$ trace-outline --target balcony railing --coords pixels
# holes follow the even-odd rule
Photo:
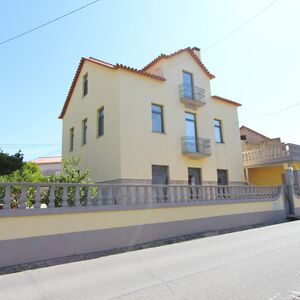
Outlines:
[[[259,143],[248,146],[250,150],[244,149],[243,154],[243,160],[244,166],[250,166],[267,164],[274,163],[284,163],[292,161],[300,161],[300,145],[292,144],[277,143],[269,142],[262,142],[264,143]]]
[[[86,207],[121,206],[143,205],[164,204],[185,203],[183,204],[201,202],[206,204],[227,201],[253,201],[276,200],[279,196],[281,192],[281,187],[269,186],[249,186],[245,185],[233,186],[203,186],[199,185],[195,186],[187,185],[140,185],[94,184],[54,183],[24,183],[17,182],[13,183],[0,183],[0,215],[6,211],[11,210],[15,212],[22,209],[31,212],[35,210],[46,211],[50,209],[62,208],[71,210],[77,207]]]
[[[201,88],[192,85],[186,84],[185,85],[184,83],[179,85],[179,94],[181,102],[183,102],[187,107],[196,108],[202,106],[206,104],[205,99],[205,90]]]
[[[210,139],[198,137],[196,137],[185,136],[181,138],[182,147],[182,151],[183,153],[188,155],[192,158],[196,158],[207,157],[211,155],[211,150]]]

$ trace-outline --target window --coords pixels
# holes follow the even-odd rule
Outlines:
[[[154,165],[152,165],[152,184],[168,184],[169,181],[168,176],[168,166]]]
[[[246,135],[241,135],[240,138],[242,140],[247,140],[247,139]]]
[[[74,149],[74,127],[70,129],[70,140],[69,147],[69,151],[73,151]]]
[[[82,143],[83,145],[87,144],[87,119],[86,119],[82,121]]]
[[[195,114],[185,112],[185,120],[186,132],[186,136],[187,142],[188,152],[197,152],[198,150],[197,139],[196,122],[196,118]]]
[[[190,73],[183,71],[183,79],[184,97],[186,98],[193,99],[193,75]]]
[[[223,143],[222,128],[221,120],[219,120],[215,119],[214,121],[215,137],[215,141],[218,143]]]
[[[87,95],[88,93],[88,73],[86,73],[83,77],[83,97]]]
[[[103,107],[99,109],[98,110],[98,128],[97,133],[98,137],[104,135],[104,107]]]
[[[152,131],[155,132],[164,133],[163,118],[163,110],[162,106],[158,105],[152,104]]]
[[[228,170],[218,169],[217,170],[217,184],[220,185],[228,185]]]

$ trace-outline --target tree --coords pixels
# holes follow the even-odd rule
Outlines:
[[[24,163],[23,160],[23,155],[21,152],[21,150],[13,155],[9,155],[8,153],[4,153],[0,148],[0,176],[5,175],[11,174],[13,172],[21,169]]]
[[[13,172],[7,175],[0,176],[0,182],[42,182],[46,180],[46,179],[42,174],[39,167],[36,163],[30,162],[25,162],[20,169]],[[22,187],[14,184],[11,188],[11,207],[18,207],[19,205]],[[31,207],[33,203],[34,205],[35,188],[33,187],[28,187],[26,194],[26,206]],[[5,188],[1,186],[0,189],[0,199],[2,199],[0,203],[3,203],[4,194],[5,192]]]
[[[68,160],[63,159],[62,164],[62,173],[57,175],[54,174],[47,177],[46,179],[48,182],[63,183],[91,183],[89,176],[89,170],[82,170],[84,171],[79,170],[79,166],[81,159],[74,156]],[[74,206],[75,202],[75,196],[76,186],[69,186],[67,189],[68,199],[67,201],[69,206]],[[56,187],[54,194],[55,194],[55,206],[58,207],[62,205],[63,187]],[[81,205],[87,205],[87,193],[88,191],[86,186],[82,186],[79,188],[80,200]],[[50,191],[48,189],[48,193],[45,198],[44,202],[48,205],[49,201],[49,195]],[[97,191],[96,188],[92,188],[92,194],[96,195]]]
[[[84,171],[79,170],[79,165],[81,161],[81,159],[74,156],[71,159],[67,160],[63,159],[62,162],[62,173],[57,175],[54,174],[47,177],[47,181],[51,182],[64,183],[88,183],[90,182],[89,175],[89,170],[82,170]]]
[[[91,182],[89,178],[89,171],[87,170],[79,171],[79,166],[81,159],[73,157],[68,160],[63,160],[62,165],[62,173],[57,175],[43,176],[37,164],[32,162],[25,162],[20,170],[17,170],[10,174],[4,176],[0,176],[0,182],[41,182],[48,183],[46,182],[57,183],[81,183],[83,184]],[[11,187],[11,207],[19,207],[22,187],[15,184]],[[26,207],[32,207],[35,203],[35,199],[36,189],[34,185],[32,186],[28,186],[26,193]],[[62,205],[63,187],[61,186],[55,186],[54,190],[55,198],[55,206],[58,207]],[[41,184],[41,203],[49,204],[50,189],[47,187],[47,183],[43,188],[43,184]],[[80,202],[83,206],[87,204],[87,200],[88,190],[86,186],[82,185],[79,188]],[[75,196],[76,186],[68,186],[67,190],[68,196],[68,205],[73,206],[75,202]],[[0,186],[0,204],[3,203],[5,188]],[[94,196],[97,192],[96,187],[92,187],[91,191]]]
[[[39,167],[36,163],[32,162],[25,162],[20,169],[17,170],[7,175],[1,176],[0,177],[0,182],[42,182],[46,180],[46,177],[43,176]]]

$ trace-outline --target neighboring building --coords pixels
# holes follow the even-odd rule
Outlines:
[[[61,172],[61,160],[62,160],[61,156],[56,156],[54,157],[40,157],[32,161],[33,162],[37,164],[40,168],[41,171],[43,175],[60,174]]]
[[[284,183],[286,171],[289,169],[293,169],[295,176],[295,181],[298,182],[300,165],[300,146],[295,144],[288,143],[288,144],[283,143],[280,138],[271,139],[243,125],[240,129],[240,134],[243,153],[243,162],[246,180],[251,184],[258,185],[280,185]]]
[[[244,184],[241,145],[239,135],[237,107],[239,103],[217,96],[211,96],[210,81],[214,76],[206,68],[200,58],[200,48],[186,48],[169,55],[162,54],[141,70],[118,64],[113,65],[94,58],[82,58],[77,70],[68,95],[59,118],[63,119],[63,143],[62,150],[63,158],[67,159],[74,155],[82,158],[81,168],[89,168],[92,180],[96,182],[139,183],[156,183],[229,184]]]

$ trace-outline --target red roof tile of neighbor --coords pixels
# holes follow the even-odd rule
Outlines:
[[[268,140],[272,140],[272,139],[254,130],[250,128],[243,125],[239,128],[241,129],[245,129],[250,131],[257,135],[258,135]]]
[[[239,107],[243,105],[239,103],[225,98],[218,96],[214,95],[214,96],[211,97],[214,98],[216,100],[217,100],[233,105]]]
[[[80,73],[82,68],[85,61],[88,61],[108,68],[117,70],[118,69],[122,69],[128,71],[157,80],[161,81],[165,81],[166,79],[160,76],[147,72],[149,68],[163,58],[169,58],[174,56],[185,51],[187,51],[210,79],[213,79],[215,76],[209,72],[200,59],[194,52],[193,48],[188,47],[188,48],[181,49],[173,53],[168,55],[162,54],[155,59],[145,67],[140,70],[120,64],[114,65],[98,59],[92,57],[86,58],[81,58],[80,62],[77,69],[70,88],[62,110],[59,116],[60,120],[63,118],[66,111],[71,98]]]
[[[61,163],[62,159],[61,156],[56,156],[54,157],[40,157],[32,161],[33,162],[39,164],[46,164]]]
[[[176,55],[185,51],[189,53],[193,58],[196,62],[210,79],[216,78],[215,77],[215,75],[214,75],[208,71],[208,70],[202,62],[201,60],[194,52],[195,46],[194,48],[186,47],[188,48],[184,48],[177,51],[168,55],[164,54],[161,54],[153,60],[147,65],[142,69],[142,71],[146,71],[147,70],[152,66],[162,59],[167,59],[172,57]],[[197,49],[199,49],[198,47]]]

